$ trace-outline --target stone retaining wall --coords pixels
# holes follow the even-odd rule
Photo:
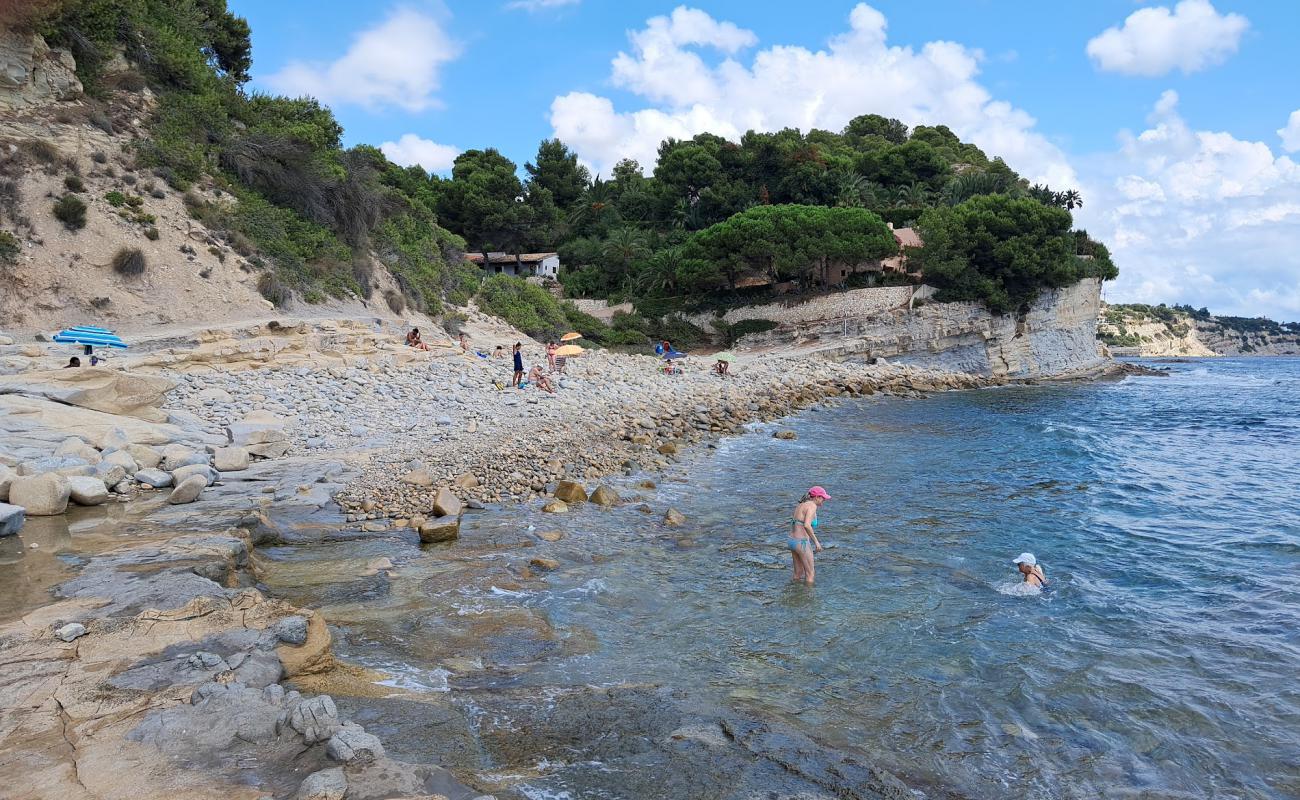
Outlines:
[[[732,324],[742,320],[753,319],[771,320],[786,325],[825,320],[842,320],[848,318],[866,317],[909,306],[915,287],[907,286],[858,289],[819,296],[807,301],[795,303],[778,302],[732,309],[724,314],[723,319]],[[710,313],[687,315],[691,323],[708,330],[716,316]]]

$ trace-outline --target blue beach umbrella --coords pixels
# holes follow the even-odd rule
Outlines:
[[[108,347],[120,349],[125,349],[129,346],[114,333],[106,329],[92,326],[78,326],[62,330],[53,336],[53,341],[58,343],[73,344],[94,347]]]

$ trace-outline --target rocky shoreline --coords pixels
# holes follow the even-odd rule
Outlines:
[[[72,520],[119,505],[128,510],[96,552],[59,557],[70,548],[65,516],[32,517],[19,536],[2,539],[13,552],[0,568],[43,557],[53,578],[22,593],[0,628],[0,771],[13,798],[289,798],[327,800],[411,797],[464,799],[482,796],[438,765],[388,757],[382,740],[348,717],[328,694],[299,694],[345,686],[357,698],[370,697],[380,676],[335,660],[326,620],[259,590],[258,545],[277,543],[282,533],[267,516],[284,512],[361,541],[367,536],[405,536],[418,543],[456,538],[463,509],[503,503],[534,503],[554,513],[586,500],[605,506],[624,502],[600,479],[613,475],[652,475],[677,463],[691,448],[826,401],[883,393],[906,396],[1003,384],[1004,380],[885,364],[745,357],[725,379],[698,362],[681,375],[664,375],[651,358],[594,352],[572,366],[555,393],[497,387],[509,381],[508,364],[447,349],[417,357],[385,358],[382,349],[320,365],[267,361],[256,369],[162,369],[160,379],[176,382],[157,406],[133,410],[156,421],[108,429],[61,456],[89,462],[53,466],[97,474],[115,451],[136,452],[136,475],[152,454],[138,440],[180,422],[188,450],[159,448],[160,467],[203,473],[205,485],[187,505],[172,504],[132,476],[114,481],[107,505],[73,510]],[[628,687],[566,696],[586,716],[616,702],[647,710],[625,724],[649,726],[665,744],[665,760],[685,741],[712,750],[707,762],[782,770],[838,797],[914,797],[894,776],[829,750],[810,757],[811,741],[767,722],[686,708],[665,689]],[[28,457],[58,437],[42,427],[27,425]],[[391,574],[392,562],[375,558],[365,574]],[[127,519],[140,523],[127,545],[120,538]],[[667,526],[682,522],[671,508],[661,508]],[[555,568],[538,557],[532,571]],[[40,597],[56,586],[54,603]]]

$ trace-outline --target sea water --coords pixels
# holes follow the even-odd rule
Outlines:
[[[398,567],[390,577],[307,595],[269,581],[297,601],[320,605],[339,631],[340,655],[400,676],[439,675],[430,691],[472,710],[509,692],[518,711],[531,713],[570,687],[669,686],[690,704],[781,721],[825,746],[877,762],[933,798],[1296,798],[1300,790],[1300,359],[1212,359],[1164,364],[1168,376],[948,393],[921,399],[869,398],[811,411],[781,423],[799,438],[778,441],[765,426],[688,459],[646,492],[629,479],[617,488],[642,497],[613,510],[581,508],[562,518],[525,508],[467,517],[457,544],[421,549],[409,539],[329,546],[351,558],[390,555]],[[648,768],[637,757],[595,768],[580,736],[565,750],[581,768],[552,761],[514,787],[521,796],[653,798],[628,777]],[[813,483],[835,496],[822,510],[816,586],[793,585],[785,542],[795,501]],[[419,742],[427,711],[405,719],[381,710],[370,720],[395,742]],[[1010,560],[1022,551],[1035,552],[1050,582],[1046,593],[1025,587]],[[532,553],[555,557],[561,568],[521,582],[514,580]],[[527,526],[564,529],[559,543],[533,542]],[[686,526],[667,529],[658,519],[669,504],[688,516]],[[329,547],[303,552],[267,552],[273,558],[319,557]],[[490,756],[469,766],[489,772],[498,766]],[[588,735],[608,751],[603,730]],[[492,714],[514,715],[498,702]]]
[[[903,776],[976,797],[1200,797],[1279,798],[1300,796],[1300,359],[1227,359],[1167,364],[1168,377],[951,393],[920,400],[873,399],[807,413],[792,423],[796,442],[758,435],[729,440],[714,455],[691,463],[689,479],[663,489],[691,521],[676,549],[642,542],[623,516],[602,523],[614,560],[567,573],[546,606],[555,622],[594,630],[602,647],[595,655],[546,665],[531,676],[538,682],[648,681],[690,687],[766,707],[829,744],[867,751]],[[835,498],[822,509],[816,587],[791,586],[784,544],[794,503],[811,484],[824,485]],[[1025,589],[1010,560],[1022,551],[1035,552],[1051,583],[1047,593]],[[599,575],[606,592],[595,601],[565,593]]]

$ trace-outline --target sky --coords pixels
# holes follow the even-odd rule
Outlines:
[[[231,10],[249,20],[253,33],[253,90],[295,96],[311,94],[331,106],[345,129],[346,144],[377,144],[392,160],[446,175],[457,152],[494,146],[522,167],[545,137],[561,137],[595,172],[606,173],[622,157],[633,157],[649,170],[659,140],[708,131],[735,139],[748,130],[838,129],[859,113],[878,113],[915,124],[944,124],[1032,180],[1083,192],[1075,223],[1109,245],[1122,275],[1104,289],[1110,302],[1185,303],[1220,313],[1300,321],[1300,82],[1300,13],[1294,0],[873,0],[801,0],[796,3],[702,0],[682,4],[645,0],[227,0]]]

